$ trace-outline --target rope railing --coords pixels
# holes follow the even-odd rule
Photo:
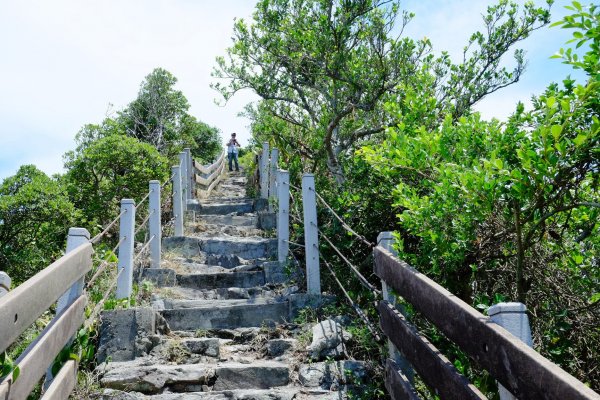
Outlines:
[[[381,296],[381,291],[371,284],[359,271],[343,254],[321,230],[318,230],[320,236],[324,239],[343,261],[347,264],[364,287],[369,290],[377,296]]]
[[[149,246],[155,237],[154,234],[143,246],[138,253],[133,259],[133,263],[135,263],[141,256],[144,252]]]
[[[90,288],[103,271],[111,262],[104,260],[98,267],[92,278],[90,278],[86,285],[86,288]],[[115,254],[120,245],[126,240],[125,236],[120,239],[120,241],[113,247],[112,251],[111,249],[112,254]]]
[[[315,189],[315,194],[317,198],[325,207],[342,225],[345,230],[353,235],[366,245],[372,248],[377,246],[369,241],[363,236],[359,234],[347,224],[323,198]],[[312,191],[312,188],[308,189]]]
[[[114,226],[127,211],[125,208],[112,222],[110,222],[103,231],[98,234],[88,241],[92,244],[97,244],[104,235]]]
[[[154,213],[154,211],[151,211],[147,216],[139,225],[137,229],[135,230],[134,235],[134,236],[138,234],[141,230],[147,223],[151,217]]]
[[[150,190],[137,204],[135,208],[137,209],[145,200],[149,198],[149,197],[153,191],[154,190]]]
[[[125,269],[121,268],[113,279],[108,289],[104,292],[103,296],[100,301],[96,304],[89,317],[85,320],[84,325],[85,328],[89,328],[95,321],[99,313],[102,309],[106,301],[110,296],[114,289],[117,285],[119,278]]]
[[[376,329],[371,323],[366,314],[352,299],[338,278],[332,267],[324,257],[323,262],[340,288],[346,298],[359,317],[361,318],[374,338],[379,342],[381,341],[381,337],[378,333]]]

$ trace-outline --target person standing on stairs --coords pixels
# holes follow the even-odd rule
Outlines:
[[[238,147],[240,147],[239,143],[236,139],[236,134],[235,132],[231,134],[231,138],[227,144],[228,149],[228,153],[229,171],[232,171],[232,162],[235,161],[235,165],[236,171],[239,171],[238,158]]]

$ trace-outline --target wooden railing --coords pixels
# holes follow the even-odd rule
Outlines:
[[[201,185],[201,186],[196,193],[197,198],[207,198],[222,179],[226,170],[226,154],[224,151],[219,158],[212,164],[208,166],[203,166],[194,160],[194,167],[201,175],[193,173],[195,183]]]
[[[511,393],[521,399],[552,399],[561,400],[596,399],[600,398],[595,392],[538,353],[509,332],[428,278],[394,256],[390,251],[379,246],[374,249],[374,273],[417,311],[436,326],[445,336],[457,345],[480,366],[485,369]],[[441,399],[480,399],[485,398],[426,338],[422,336],[388,300],[381,300],[378,306],[381,328],[426,384],[435,390]],[[392,399],[416,399],[416,393],[410,384],[410,379],[403,375],[393,361],[389,360],[386,367],[386,383]]]
[[[49,369],[60,352],[71,340],[82,325],[89,326],[103,307],[104,301],[114,292],[117,299],[131,298],[134,265],[148,249],[150,256],[150,265],[154,268],[160,268],[161,237],[162,233],[160,195],[161,191],[168,183],[172,183],[173,191],[172,206],[176,235],[183,235],[183,215],[193,188],[192,161],[189,148],[180,154],[180,163],[172,168],[173,173],[167,182],[149,181],[149,191],[137,205],[132,199],[122,199],[120,215],[91,240],[88,230],[81,228],[70,228],[67,242],[66,254],[10,292],[10,279],[6,273],[0,273],[0,353],[6,351],[21,334],[56,302],[56,314],[50,323],[17,359],[15,363],[19,374],[17,380],[12,373],[0,380],[0,400],[25,400],[39,381],[46,373],[46,387],[42,399],[66,399],[76,385],[77,362],[73,360],[66,362],[54,377]],[[87,319],[85,311],[88,300],[87,290],[91,290],[100,275],[114,267],[114,263],[104,261],[97,266],[93,275],[86,284],[85,277],[93,268],[93,246],[118,224],[119,240],[112,253],[118,252],[118,264],[110,285]],[[148,223],[148,240],[143,243],[138,253],[134,253],[135,235]],[[148,216],[136,228],[136,210],[148,198]]]

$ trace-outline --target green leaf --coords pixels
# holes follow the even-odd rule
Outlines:
[[[555,141],[558,141],[559,138],[563,128],[562,125],[554,125],[551,127],[551,131],[553,138],[554,136]]]
[[[16,365],[12,372],[12,379],[14,383],[19,377],[20,375],[20,368],[17,366]]]
[[[578,134],[576,138],[573,139],[573,141],[577,147],[580,147],[587,139],[587,135],[583,134]]]

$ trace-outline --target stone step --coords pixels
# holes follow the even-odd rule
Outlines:
[[[189,274],[177,275],[177,284],[183,287],[199,289],[211,289],[232,287],[247,288],[263,286],[265,283],[265,276],[263,271],[254,271],[252,272],[229,272],[205,274]]]
[[[216,215],[235,214],[239,215],[251,213],[255,212],[254,201],[252,200],[248,200],[236,198],[232,199],[225,199],[219,198],[218,201],[210,202],[205,201],[201,203],[196,201],[190,200],[187,205],[189,211],[194,211],[202,215]]]
[[[246,259],[271,258],[275,258],[277,253],[277,239],[250,237],[225,237],[202,238],[196,237],[183,236],[179,237],[168,237],[163,239],[163,251],[177,251],[184,257],[193,257],[201,255],[202,253],[212,255],[234,255]]]
[[[244,215],[235,215],[229,214],[227,215],[196,215],[196,221],[205,223],[207,224],[220,225],[239,226],[256,227],[258,223],[258,216],[250,214]]]
[[[345,394],[336,391],[324,390],[313,390],[302,388],[296,388],[279,387],[270,389],[249,389],[206,392],[176,393],[167,393],[163,394],[146,396],[138,393],[130,393],[107,389],[103,394],[102,400],[136,400],[140,399],[155,400],[343,400],[348,398]]]
[[[284,363],[267,360],[258,360],[251,364],[234,363],[202,364],[160,365],[139,366],[134,363],[118,363],[105,373],[100,382],[103,387],[117,390],[150,394],[157,394],[165,390],[172,392],[195,392],[220,391],[242,389],[268,389],[288,385],[290,378],[289,367]]]
[[[249,305],[253,305],[258,306],[279,303],[286,300],[281,298],[277,300],[274,298],[255,298],[251,299],[193,299],[189,300],[181,299],[164,299],[166,310],[174,309],[172,310],[181,309],[220,309],[234,306]]]
[[[232,329],[242,327],[259,327],[267,323],[282,323],[290,319],[290,309],[288,301],[274,302],[269,302],[257,301],[260,299],[252,299],[244,303],[240,303],[233,300],[226,300],[226,302],[235,302],[230,304],[224,303],[219,303],[219,307],[211,306],[190,308],[168,309],[159,312],[172,330],[222,329]],[[223,300],[211,300],[212,303],[218,302],[223,302]]]

